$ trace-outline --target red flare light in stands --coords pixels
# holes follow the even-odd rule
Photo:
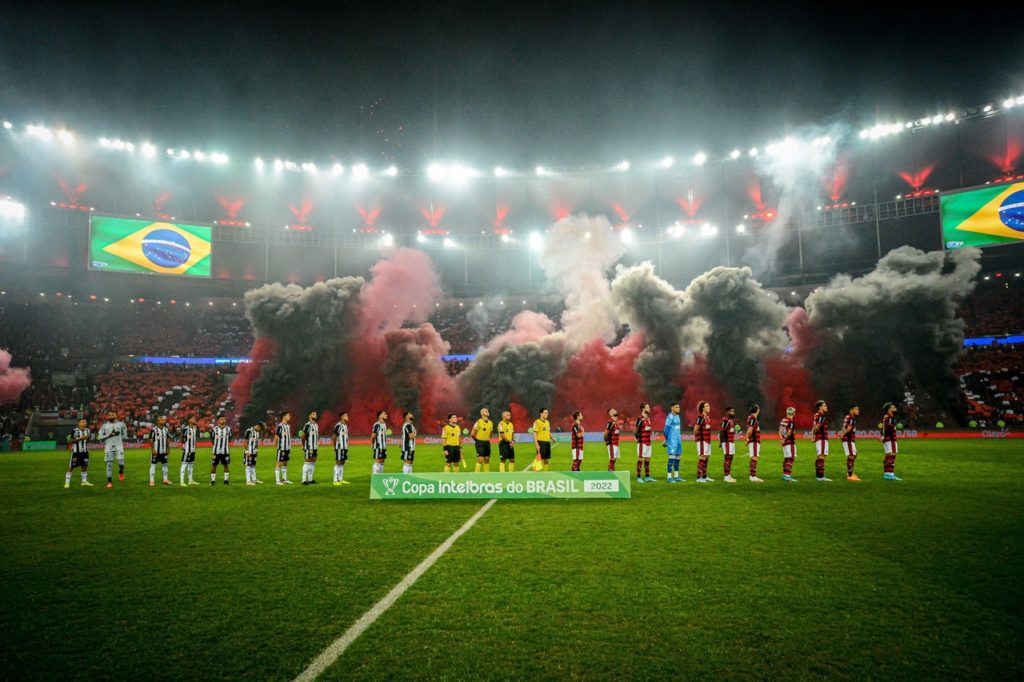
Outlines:
[[[917,171],[899,172],[899,176],[915,190],[921,190],[930,175],[934,169],[934,164],[923,168]]]

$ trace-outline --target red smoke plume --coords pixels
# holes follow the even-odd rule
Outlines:
[[[0,350],[0,404],[16,402],[24,390],[31,384],[29,368],[12,368],[10,365],[12,358],[11,354],[5,350]]]

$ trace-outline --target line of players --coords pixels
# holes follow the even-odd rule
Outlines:
[[[104,444],[108,489],[113,487],[113,462],[117,461],[119,481],[124,481],[124,440],[128,430],[111,411],[95,437]],[[650,403],[643,403],[633,428],[637,447],[637,483],[655,482],[650,473],[653,428]],[[708,468],[712,436],[711,405],[706,401],[699,401],[693,431],[697,457],[697,483],[709,483]],[[667,483],[682,482],[679,471],[682,449],[680,403],[674,402],[666,419],[663,444],[667,450]],[[301,485],[314,485],[320,438],[316,411],[312,411],[298,433],[303,452]],[[275,485],[291,485],[287,469],[291,458],[291,413],[284,411],[274,431]],[[210,485],[215,485],[218,466],[223,468],[223,484],[229,484],[232,432],[221,415],[212,430],[212,454]],[[160,464],[163,485],[173,485],[168,475],[170,431],[161,415],[151,433],[150,487],[156,485],[156,467]],[[89,486],[88,475],[90,430],[84,418],[72,432],[70,459],[64,485],[68,489],[74,468],[80,468],[82,485]],[[828,454],[828,405],[820,400],[816,403],[812,431],[815,450],[815,479],[826,483],[825,460]],[[193,477],[199,426],[193,414],[182,428],[178,438],[182,451],[179,485],[200,485]],[[456,414],[450,414],[441,434],[445,457],[444,472],[455,472],[467,466],[462,451],[462,432]],[[488,408],[483,408],[470,433],[477,456],[476,472],[490,472],[491,437],[495,430]],[[549,471],[553,445],[548,408],[541,408],[531,430],[534,437],[536,470]],[[883,407],[882,436],[885,480],[896,480],[895,463],[897,451],[895,405],[887,402]],[[333,486],[348,485],[343,476],[349,448],[349,414],[342,412],[332,432],[335,456]],[[783,455],[782,480],[791,482],[796,449],[795,408],[789,407],[778,428]],[[732,473],[736,432],[735,409],[728,407],[720,423],[719,444],[723,454],[724,482],[736,483]],[[243,452],[247,486],[263,484],[255,474],[260,441],[268,427],[263,421],[245,429]],[[853,406],[845,416],[839,435],[847,460],[847,481],[860,481],[854,471],[857,454],[856,429],[859,407]],[[497,426],[500,471],[515,471],[515,428],[507,409]],[[757,474],[761,442],[760,409],[756,404],[750,408],[745,436],[750,463],[749,481],[764,482]],[[372,473],[383,473],[387,454],[387,411],[378,411],[371,433]],[[417,433],[412,412],[403,414],[401,453],[404,474],[413,472]],[[603,438],[609,458],[608,470],[613,472],[620,456],[618,410],[610,408]],[[583,458],[585,433],[582,413],[576,410],[571,431],[572,471],[580,471]]]

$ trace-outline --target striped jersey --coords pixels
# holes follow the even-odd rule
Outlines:
[[[184,453],[195,453],[196,449],[197,436],[198,430],[196,426],[186,425],[182,429],[181,433],[182,449]]]
[[[229,454],[231,431],[229,426],[216,426],[212,428],[213,444],[212,454]]]
[[[339,421],[334,427],[335,449],[338,450],[347,450],[349,446],[349,439],[348,424]]]
[[[620,437],[620,429],[616,420],[609,420],[606,425],[605,434],[605,443],[609,445],[618,445]]]
[[[695,434],[696,441],[711,442],[711,436],[709,420],[705,415],[702,414],[697,416],[695,423],[697,430]]]
[[[571,445],[572,449],[575,450],[582,451],[584,447],[584,430],[581,424],[573,424],[572,428]]]
[[[88,440],[90,437],[91,433],[88,428],[83,429],[75,427],[72,436],[72,445],[71,452],[78,454],[88,453]]]
[[[758,418],[754,415],[750,415],[747,420],[747,425],[750,432],[750,437],[746,440],[753,443],[759,443],[761,439],[760,434],[760,427]]]
[[[300,432],[304,451],[313,451],[317,449],[319,442],[318,424],[308,420],[303,426]]]
[[[795,422],[792,418],[786,417],[781,420],[780,425],[780,436],[782,445],[791,445],[795,444]]]
[[[278,439],[277,448],[279,452],[290,452],[291,439],[290,430],[290,425],[282,422],[276,428],[276,435]]]
[[[166,426],[154,426],[151,433],[152,445],[152,449],[154,453],[164,454],[168,452],[168,441],[169,431]]]
[[[386,449],[386,431],[387,429],[386,424],[380,421],[376,421],[373,425],[372,430],[372,446],[375,451],[382,452]]]
[[[638,443],[645,445],[650,445],[652,437],[652,424],[649,417],[641,417],[636,420],[635,427],[635,435]]]
[[[245,442],[245,453],[251,455],[257,454],[259,445],[260,435],[255,426],[249,428],[244,432]]]
[[[856,417],[851,414],[848,414],[844,417],[843,426],[844,431],[848,429],[848,431],[842,435],[841,440],[845,442],[854,442],[856,439]]]
[[[886,414],[883,418],[883,440],[887,442],[896,442],[896,421],[894,416]]]
[[[411,422],[406,422],[403,424],[402,439],[402,452],[413,452],[416,448],[416,430],[414,424]]]
[[[814,436],[814,440],[817,441],[828,440],[828,428],[827,415],[823,412],[816,412],[814,419],[814,423],[819,427]]]
[[[735,439],[735,420],[731,417],[725,417],[722,419],[719,437],[720,443],[733,443]]]

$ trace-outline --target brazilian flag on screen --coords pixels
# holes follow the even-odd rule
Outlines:
[[[209,277],[211,273],[211,227],[205,226],[98,215],[93,215],[91,221],[90,248],[90,268],[109,271]]]
[[[1024,242],[1024,182],[1017,182],[944,195],[940,196],[940,211],[944,244],[947,249],[975,246],[984,246],[1018,242]]]

